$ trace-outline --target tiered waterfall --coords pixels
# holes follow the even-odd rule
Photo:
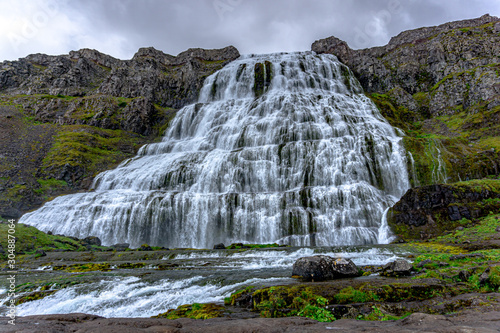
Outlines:
[[[405,154],[401,138],[382,117],[375,106],[364,94],[358,82],[349,70],[333,56],[303,52],[299,53],[244,56],[232,62],[205,80],[198,103],[184,107],[171,122],[162,142],[147,145],[141,148],[136,157],[126,161],[116,168],[99,174],[94,181],[94,191],[58,197],[37,210],[22,217],[20,221],[46,231],[79,237],[98,236],[104,244],[124,243],[139,246],[144,243],[157,246],[208,248],[219,242],[280,243],[295,245],[352,245],[385,242],[388,236],[383,221],[384,211],[402,196],[409,186]]]

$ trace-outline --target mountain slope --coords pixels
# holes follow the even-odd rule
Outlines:
[[[153,48],[141,48],[131,60],[120,60],[93,50],[85,49],[71,52],[67,55],[51,56],[40,54],[30,55],[17,61],[7,61],[0,63],[0,215],[4,218],[16,218],[54,196],[87,188],[96,174],[113,167],[123,160],[133,156],[140,146],[161,137],[169,121],[180,107],[195,101],[205,78],[239,56],[239,52],[233,46],[218,50],[190,49],[174,57]]]

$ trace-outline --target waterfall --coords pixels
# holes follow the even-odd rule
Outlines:
[[[143,146],[135,157],[124,162],[115,169],[98,174],[93,185],[95,191],[58,197],[34,212],[24,215],[20,221],[43,230],[79,237],[98,236],[104,244],[127,242],[136,247],[144,243],[157,246],[207,248],[221,242],[279,243],[302,246],[371,244],[388,239],[386,227],[381,225],[384,211],[398,200],[410,186],[406,166],[406,156],[401,139],[379,113],[376,107],[364,94],[360,85],[348,68],[331,55],[302,52],[243,56],[207,78],[200,93],[199,102],[182,108],[172,121],[161,142]]]

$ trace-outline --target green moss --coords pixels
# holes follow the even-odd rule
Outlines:
[[[475,221],[475,226],[467,225],[467,227],[462,230],[456,230],[449,234],[437,237],[436,241],[444,243],[454,243],[461,244],[465,242],[472,242],[483,241],[487,240],[492,237],[496,233],[496,229],[499,225],[500,218],[500,214],[494,214],[481,218]],[[499,200],[497,199],[495,200],[491,200],[495,206],[499,207]],[[488,205],[490,204],[490,200],[485,200]],[[466,224],[470,224],[473,222],[470,221]]]
[[[492,268],[489,274],[488,281],[492,288],[497,288],[497,290],[500,290],[500,266],[496,266]]]
[[[245,289],[239,290],[233,293],[228,297],[227,296],[224,300],[224,304],[227,305],[234,305],[236,304],[236,300],[241,296],[245,294],[253,293],[253,292],[256,288],[253,286],[247,286]]]
[[[355,303],[362,303],[372,301],[378,301],[379,297],[370,291],[366,292],[365,291],[357,290],[350,286],[343,289],[336,295],[335,294],[335,299],[336,303],[340,304]]]
[[[50,179],[37,179],[37,181],[40,185],[40,188],[34,190],[34,192],[40,195],[42,195],[55,191],[59,191],[66,190],[69,188],[67,183],[65,181],[59,180],[52,178],[48,178]]]
[[[15,233],[13,234],[16,238],[16,251],[28,253],[33,253],[40,248],[46,251],[58,249],[75,251],[76,250],[82,250],[86,249],[81,244],[81,243],[70,238],[62,236],[49,235],[33,227],[22,224],[16,224]],[[8,224],[0,224],[0,243],[4,249],[8,248]]]
[[[112,266],[108,263],[87,263],[85,264],[80,264],[53,266],[53,270],[63,270],[69,272],[80,272],[101,271],[110,271]]]
[[[54,293],[55,291],[56,290],[52,291],[39,291],[30,293],[27,295],[19,297],[16,301],[15,304],[16,305],[22,304],[28,302],[42,299]]]
[[[290,287],[284,286],[277,286],[256,290],[252,295],[253,305],[253,309],[259,311],[262,317],[270,318],[294,316],[305,316],[320,321],[331,321],[335,320],[334,316],[324,307],[329,303],[327,299],[312,292],[310,288],[302,286],[294,286]]]
[[[42,171],[47,174],[51,174],[68,166],[80,168],[84,170],[84,176],[88,176],[92,177],[102,170],[109,169],[117,164],[125,158],[133,157],[133,153],[124,153],[121,149],[125,146],[132,146],[135,152],[142,140],[136,135],[118,130],[108,130],[93,128],[89,126],[81,125],[68,125],[56,136],[55,141],[51,149],[43,160],[42,165]]]
[[[157,111],[157,113],[163,115],[163,117],[161,117],[165,120],[161,123],[159,123],[154,127],[153,131],[157,136],[159,141],[164,136],[167,129],[170,125],[171,121],[175,118],[176,112],[176,110],[169,108],[164,108],[160,106],[155,104],[155,108]]]
[[[211,303],[206,304],[194,303],[189,305],[182,305],[175,309],[168,310],[167,312],[159,314],[151,318],[158,318],[177,319],[181,318],[202,319],[207,319],[219,317],[222,317],[224,313],[224,308],[223,306]]]
[[[397,104],[389,95],[385,94],[372,93],[367,95],[374,103],[377,107],[382,115],[392,126],[400,128],[404,130],[415,130],[415,123],[423,119],[421,115],[417,113],[409,111],[408,109]]]
[[[119,264],[117,267],[121,269],[129,269],[144,268],[146,265],[146,263],[140,262],[136,263],[127,263]]]

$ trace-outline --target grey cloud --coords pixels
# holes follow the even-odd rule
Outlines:
[[[166,1],[154,0],[85,0],[61,1],[60,10],[77,17],[85,34],[72,36],[66,50],[85,47],[98,48],[85,39],[90,35],[93,40],[106,40],[106,36],[113,35],[118,41],[114,50],[106,49],[107,53],[123,59],[132,57],[139,47],[151,46],[173,55],[192,47],[215,48],[233,45],[243,53],[267,53],[272,52],[309,50],[311,43],[318,39],[334,35],[346,41],[353,49],[386,44],[391,37],[404,30],[438,24],[453,20],[478,17],[486,13],[500,15],[500,3],[487,0],[459,0],[453,1],[431,0],[357,0],[353,1],[331,0],[173,0]]]

